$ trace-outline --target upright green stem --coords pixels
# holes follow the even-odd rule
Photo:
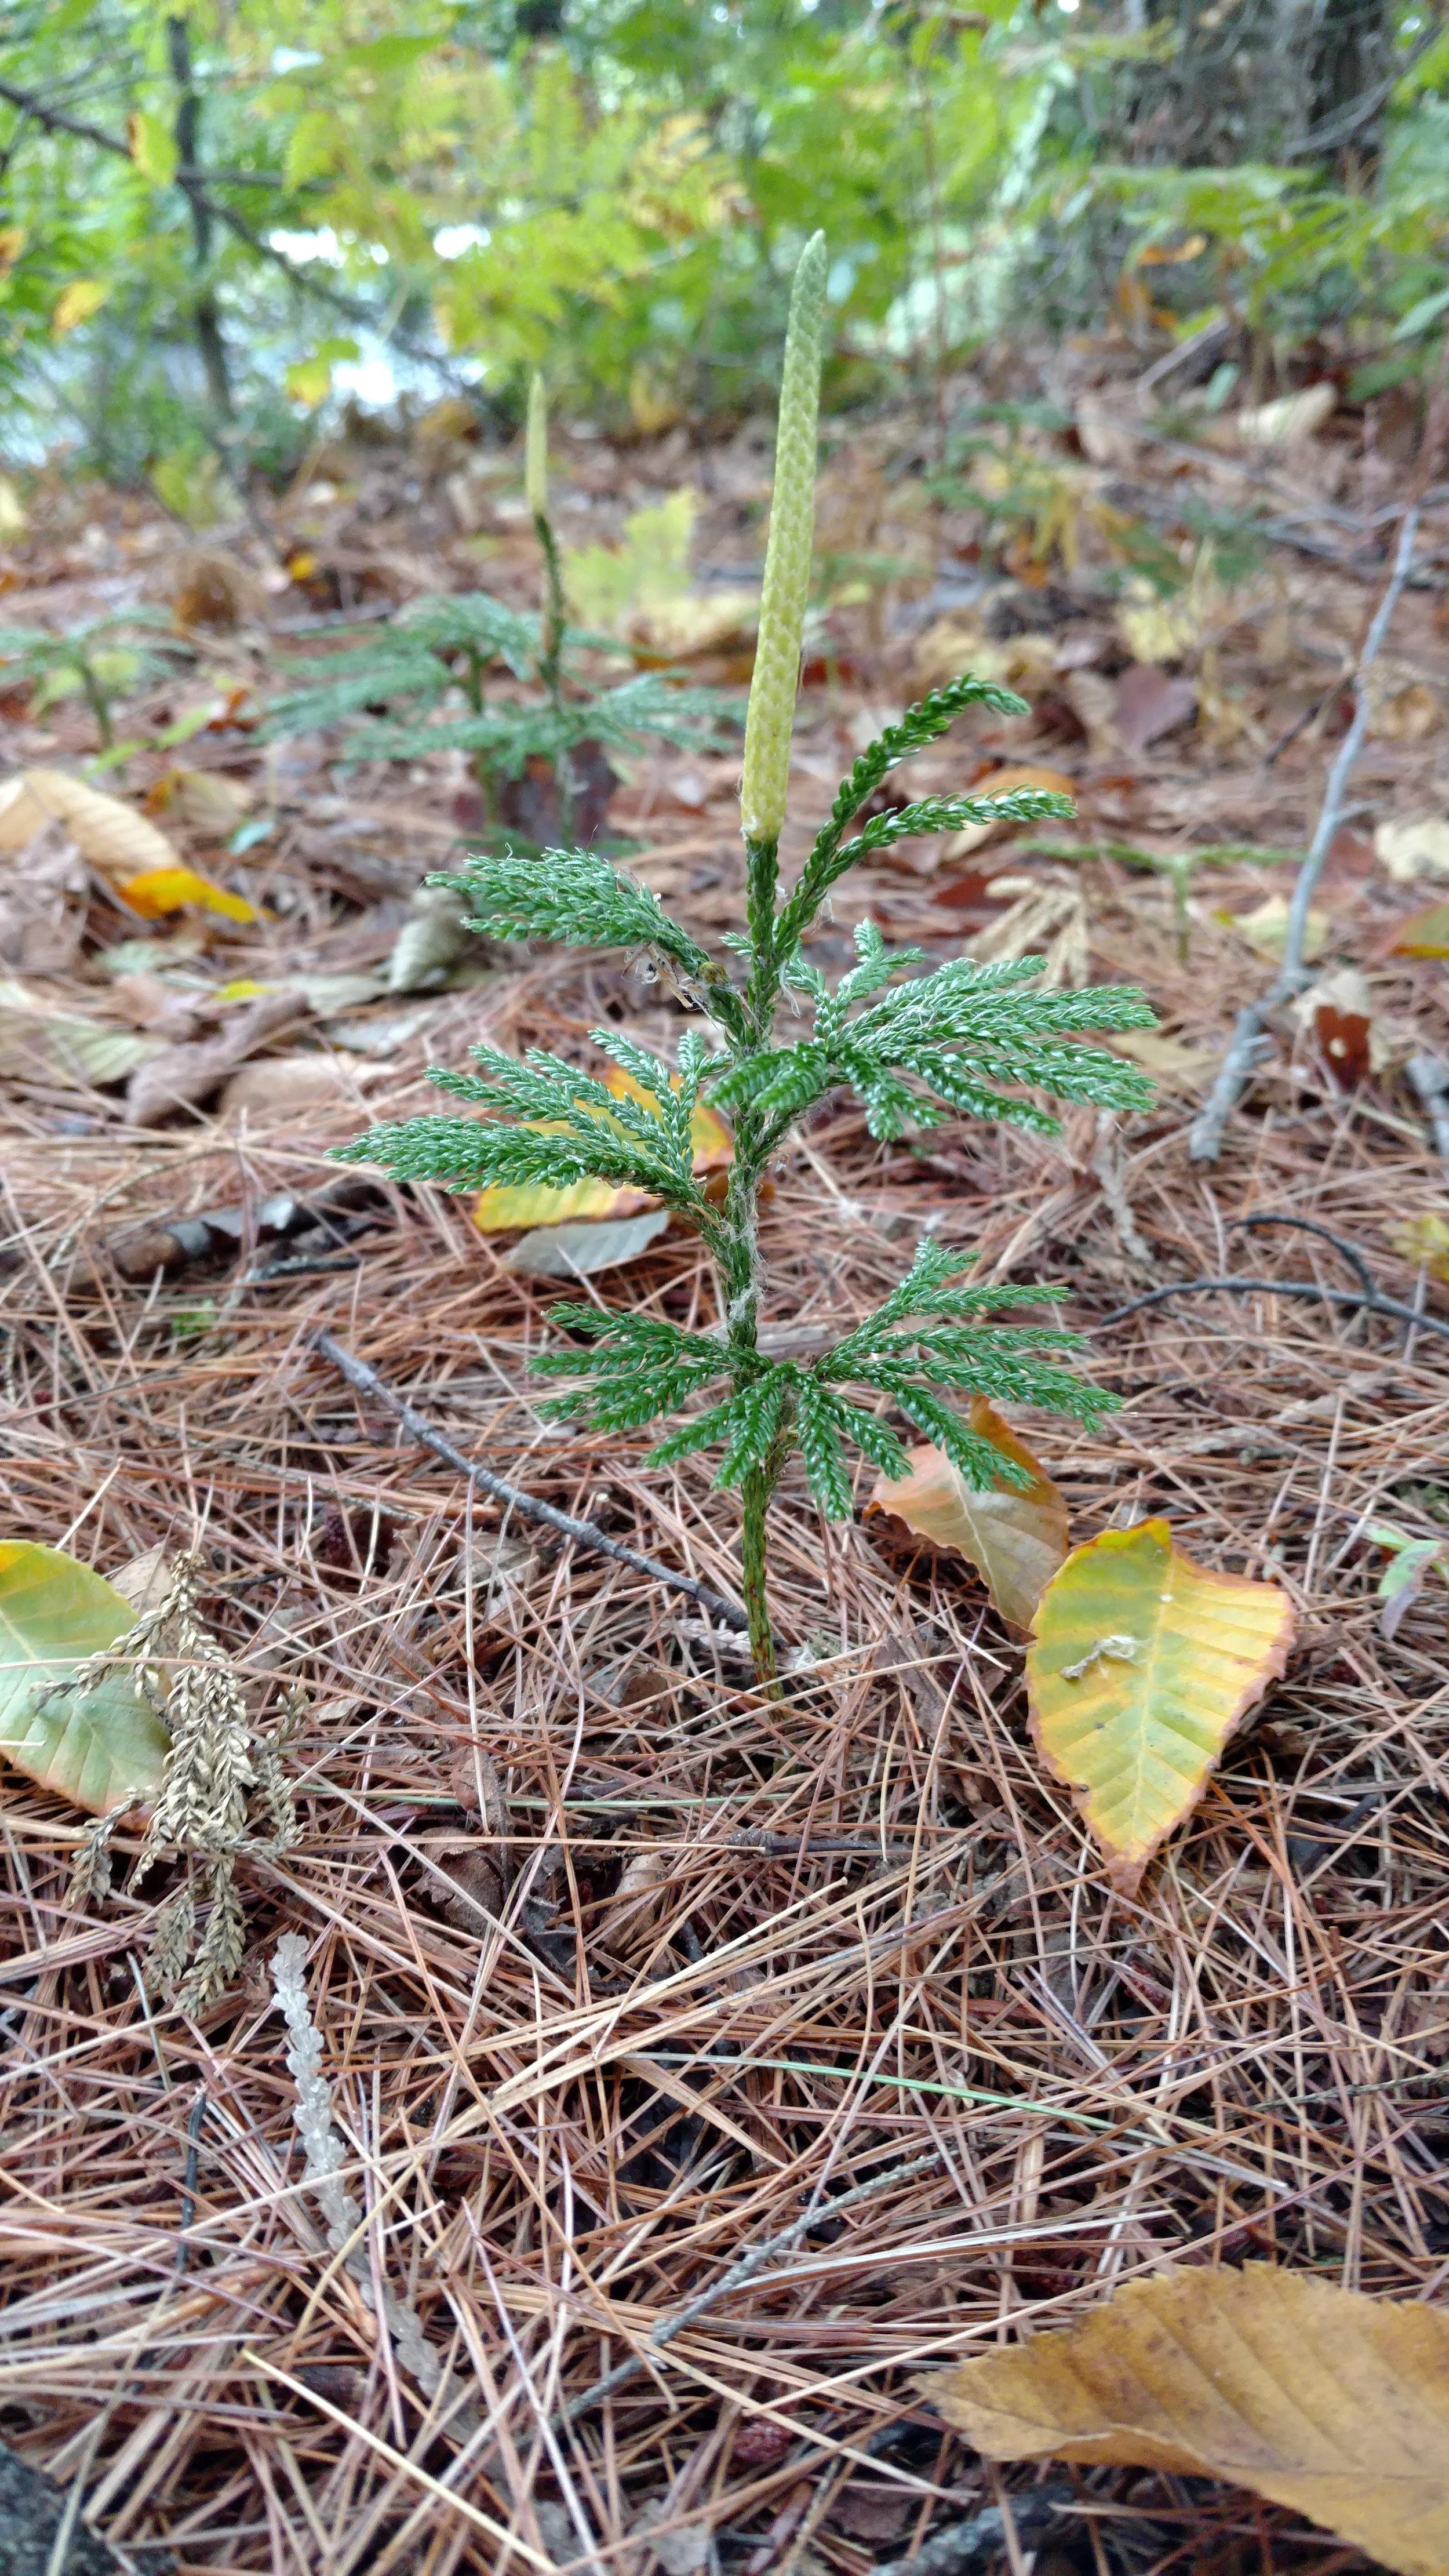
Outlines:
[[[480,717],[484,708],[483,656],[476,646],[470,646],[466,648],[462,685],[472,712]],[[486,753],[481,747],[474,754],[472,766],[483,807],[485,822],[492,823],[495,813],[492,776]]]
[[[544,559],[546,575],[546,602],[542,625],[542,649],[538,671],[562,730],[565,719],[565,704],[562,692],[562,655],[566,618],[560,558],[552,525],[546,514],[538,511],[534,518],[534,527]],[[562,742],[554,764],[558,793],[560,842],[573,845],[576,781],[567,747]]]
[[[78,665],[83,691],[96,723],[102,747],[108,749],[112,747],[114,737],[108,701],[97,675],[88,659],[83,653],[79,658]]]
[[[764,1691],[771,1697],[779,1695],[774,1646],[768,1606],[766,1570],[766,1538],[767,1510],[774,1480],[763,1467],[748,1471],[742,1482],[742,1591],[756,1678]]]

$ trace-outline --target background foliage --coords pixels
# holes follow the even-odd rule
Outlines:
[[[683,414],[739,414],[763,398],[800,241],[819,225],[831,242],[832,399],[875,394],[1012,328],[1199,326],[1220,314],[1253,338],[1260,380],[1324,334],[1337,335],[1369,388],[1422,372],[1449,304],[1449,39],[1433,0],[1235,0],[1209,11],[1171,0],[986,0],[980,7],[826,0],[296,0],[26,0],[0,13],[0,359],[13,460],[65,442],[82,461],[186,504],[223,470],[280,470],[341,405],[467,391],[511,422],[530,367],[543,364],[567,407],[650,431]]]

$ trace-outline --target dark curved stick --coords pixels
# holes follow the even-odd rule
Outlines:
[[[698,1581],[620,1543],[596,1525],[576,1517],[525,1491],[469,1458],[383,1381],[368,1364],[359,1360],[325,1330],[313,1336],[313,1348],[336,1368],[356,1391],[382,1400],[417,1441],[478,1487],[522,1517],[543,1523],[575,1544],[615,1559],[673,1591],[683,1594],[713,1618],[740,1632],[748,1628],[745,1610]]]
[[[1238,1216],[1227,1220],[1225,1230],[1276,1227],[1286,1227],[1312,1234],[1329,1244],[1353,1271],[1368,1296],[1375,1299],[1380,1292],[1364,1256],[1357,1246],[1337,1235],[1318,1221],[1294,1214],[1265,1212]]]
[[[1316,1298],[1337,1305],[1384,1314],[1449,1337],[1449,1322],[1381,1294],[1328,1288],[1317,1283],[1232,1276],[1169,1283],[1137,1297],[1098,1320],[1090,1329],[1106,1329],[1142,1309],[1154,1306],[1175,1295],[1222,1291],[1239,1294],[1258,1293]]]

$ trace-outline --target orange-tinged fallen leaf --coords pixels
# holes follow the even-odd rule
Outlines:
[[[1432,2305],[1378,2299],[1272,2265],[1252,2263],[1240,2269],[1181,2268],[1128,2284],[1066,2331],[1037,2334],[1026,2347],[989,2354],[915,2383],[979,2453],[996,2460],[1055,2458],[1216,2477],[1303,2513],[1401,2576],[1444,2576],[1449,2566],[1449,2314]]]
[[[986,1492],[971,1488],[945,1453],[931,1443],[910,1449],[910,1474],[896,1481],[882,1475],[873,1487],[868,1506],[892,1512],[935,1545],[960,1551],[980,1572],[996,1609],[1015,1626],[1028,1627],[1044,1588],[1065,1558],[1070,1544],[1067,1504],[1050,1477],[986,1399],[977,1396],[971,1403],[969,1426],[1033,1475],[1030,1488],[1003,1485]]]
[[[245,898],[220,887],[201,873],[181,864],[149,869],[120,883],[116,890],[130,908],[146,918],[157,918],[190,905],[236,921],[252,922],[261,918],[260,911]]]
[[[541,1185],[494,1185],[480,1195],[473,1209],[473,1222],[482,1232],[491,1233],[590,1219],[621,1218],[650,1209],[658,1203],[649,1193],[590,1177],[560,1190]],[[732,1159],[732,1140],[723,1120],[707,1104],[699,1103],[693,1113],[694,1173],[699,1176],[725,1170]],[[649,1094],[620,1068],[612,1068],[605,1077],[607,1087],[617,1096],[649,1106]],[[541,1132],[558,1132],[557,1122],[534,1122]]]
[[[1439,903],[1422,908],[1398,923],[1384,951],[1384,955],[1429,958],[1449,958],[1449,903]]]
[[[1073,1551],[1046,1587],[1037,1609],[1026,1667],[1033,1732],[1050,1770],[1070,1788],[1121,1892],[1134,1893],[1150,1855],[1194,1806],[1236,1725],[1285,1668],[1295,1626],[1291,1602],[1277,1586],[1199,1567],[1174,1544],[1168,1522],[1153,1518],[1127,1530],[1109,1530]]]

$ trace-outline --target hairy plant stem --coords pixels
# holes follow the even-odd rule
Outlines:
[[[760,1190],[773,1140],[769,1126],[751,1106],[744,1106],[736,1115],[733,1158],[726,1198],[719,1264],[730,1349],[734,1357],[733,1390],[740,1392],[754,1377],[757,1352],[759,1289],[758,1214]],[[735,1053],[746,1054],[769,1046],[780,981],[774,951],[777,842],[747,840],[747,912],[752,950],[745,1002],[745,1028],[735,1042]],[[778,1693],[774,1644],[768,1609],[766,1573],[766,1514],[784,1458],[778,1443],[764,1464],[747,1472],[742,1481],[742,1592],[757,1680],[772,1696]]]
[[[546,578],[546,600],[543,617],[539,676],[562,727],[565,712],[561,676],[562,654],[566,620],[560,557],[551,521],[541,510],[534,515],[534,528],[544,559]],[[554,764],[558,799],[558,839],[563,846],[573,846],[576,781],[568,750],[561,742]]]

